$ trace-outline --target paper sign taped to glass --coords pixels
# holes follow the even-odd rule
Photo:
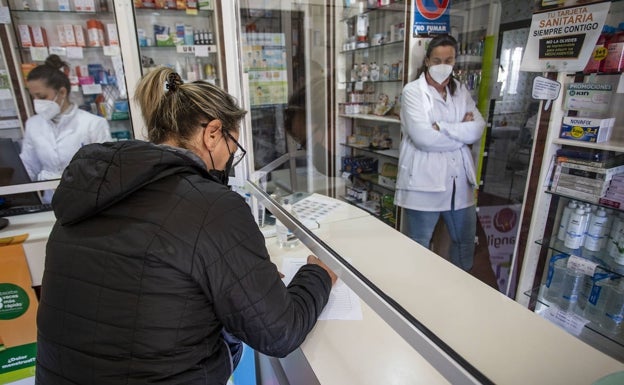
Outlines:
[[[582,71],[585,67],[592,54],[603,27],[610,8],[610,2],[592,4],[560,9],[555,9],[533,14],[529,35],[520,67],[520,71],[541,72],[571,72]]]
[[[36,339],[37,335],[36,322],[36,317],[38,301],[32,288],[31,277],[22,243],[6,242],[0,248],[0,383],[3,384],[34,376],[36,356]],[[25,236],[18,239],[26,239]]]

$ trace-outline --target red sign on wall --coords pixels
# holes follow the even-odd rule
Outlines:
[[[449,14],[450,6],[450,0],[415,0],[414,5],[414,11],[413,36],[435,34],[449,33],[450,25],[450,18]]]

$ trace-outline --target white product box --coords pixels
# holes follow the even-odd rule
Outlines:
[[[31,33],[31,29],[29,25],[20,24],[18,27],[21,45],[23,47],[32,47],[33,45],[32,37]]]
[[[57,34],[59,41],[59,45],[63,47],[67,46],[67,43],[65,38],[64,25],[57,25]]]
[[[86,41],[84,29],[81,25],[73,25],[74,32],[76,43],[76,45],[82,47],[86,47]]]
[[[560,138],[563,138],[577,141],[592,142],[596,142],[596,143],[608,141],[611,136],[611,132],[615,122],[615,118],[608,118],[604,119],[580,117],[564,117],[563,120],[560,133]]]
[[[33,44],[34,47],[46,47],[47,45],[47,38],[46,34],[45,29],[39,26],[33,26],[31,28]]]
[[[67,46],[71,46],[72,47],[77,45],[76,38],[75,38],[73,25],[72,25],[67,24],[63,25],[63,30],[65,37],[65,42]]]
[[[115,24],[106,24],[106,28],[108,39],[108,44],[111,46],[118,46],[119,44],[118,34],[117,29]]]
[[[96,11],[95,6],[95,1],[93,0],[80,0],[82,4],[83,10],[85,12],[94,12]]]
[[[58,10],[61,11],[71,11],[70,4],[69,0],[58,0]]]

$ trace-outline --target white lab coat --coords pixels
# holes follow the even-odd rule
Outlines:
[[[25,133],[20,156],[30,178],[34,181],[46,180],[59,178],[77,150],[86,144],[111,141],[112,139],[108,122],[103,118],[80,109],[76,105],[72,105],[71,109],[66,113],[61,114],[58,123],[46,120],[39,115],[35,115],[29,118],[26,123]]]
[[[455,210],[471,206],[474,202],[474,189],[477,185],[474,164],[469,146],[481,138],[485,123],[468,90],[458,82],[455,95],[451,96],[449,91],[446,102],[433,87],[428,86],[424,73],[416,80],[407,84],[402,91],[401,119],[402,141],[401,141],[395,200],[396,205],[414,210],[427,211],[447,211],[451,209],[453,186],[455,186]],[[475,120],[468,122],[462,122],[464,115],[471,111]],[[432,128],[434,121],[440,127],[439,132]]]

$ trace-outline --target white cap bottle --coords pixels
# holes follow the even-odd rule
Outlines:
[[[586,229],[587,218],[584,209],[579,207],[571,214],[567,225],[566,234],[564,242],[564,246],[571,249],[578,249],[583,245],[585,229]]]
[[[604,241],[607,230],[606,226],[608,221],[607,213],[603,208],[599,208],[595,213],[591,213],[584,241],[584,246],[587,250],[594,251],[600,251],[604,245]]]
[[[571,214],[578,206],[576,201],[570,200],[563,210],[560,221],[557,237],[560,241],[565,241],[566,230],[569,220]]]

